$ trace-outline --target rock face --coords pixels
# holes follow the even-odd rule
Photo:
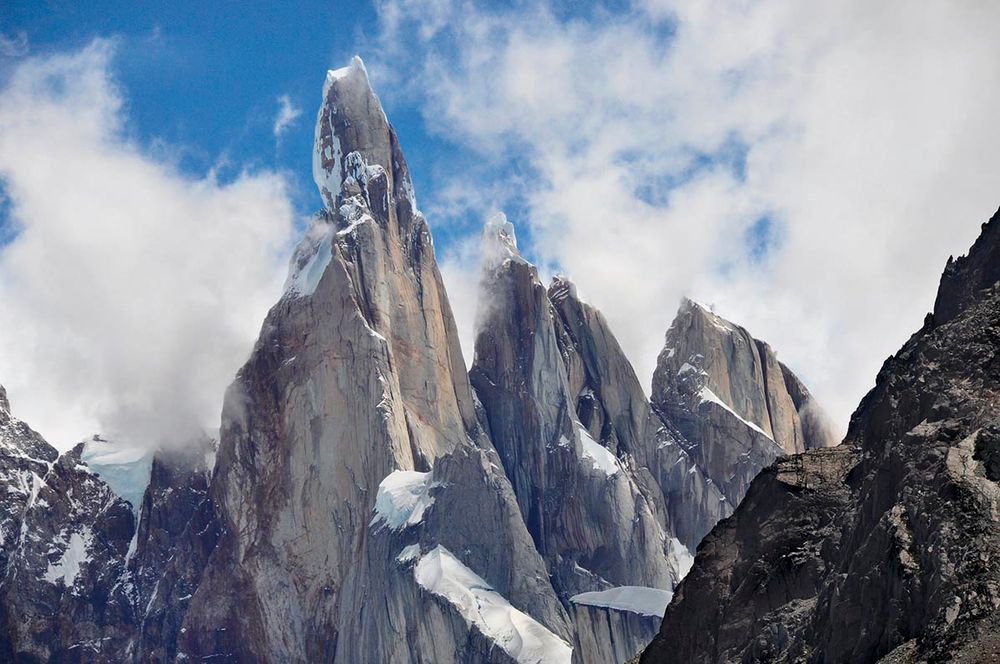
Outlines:
[[[672,590],[680,573],[679,555],[687,552],[676,542],[674,552],[664,524],[662,495],[649,473],[639,470],[632,452],[645,444],[650,411],[640,390],[631,391],[634,372],[619,354],[605,352],[616,343],[597,313],[581,307],[567,281],[554,286],[557,306],[539,280],[537,270],[518,254],[511,223],[501,216],[488,223],[484,233],[483,310],[477,322],[475,358],[470,375],[497,450],[534,543],[545,560],[558,596],[574,614],[580,613],[572,601],[575,595],[625,586]],[[578,640],[577,649],[589,661],[609,661],[610,652],[593,652],[598,644],[614,644],[612,633],[601,634],[605,626],[588,615],[578,634],[594,641],[593,645]],[[617,644],[631,656],[652,633],[634,629],[616,636],[630,639]],[[588,324],[596,322],[605,334],[596,339]],[[566,320],[555,310],[558,305],[565,312]]]
[[[82,444],[61,455],[25,424],[11,416],[5,392],[0,387],[0,478],[5,495],[2,513],[2,580],[0,584],[0,659],[7,661],[120,661],[132,633],[134,618],[130,587],[124,574],[125,559],[135,526],[131,507],[81,461]]]
[[[570,661],[571,626],[520,516],[514,494],[477,415],[426,223],[416,208],[405,160],[359,59],[347,68],[329,73],[318,122],[314,174],[327,205],[295,256],[286,296],[270,311],[253,354],[226,395],[217,464],[206,503],[187,532],[150,605],[153,627],[144,640],[166,656],[213,657],[222,661],[366,661],[374,652],[387,661],[440,662],[485,661]]]
[[[780,461],[757,477],[734,516],[720,524],[702,543],[694,567],[666,613],[659,635],[643,655],[642,662],[821,661],[991,661],[1000,656],[1000,557],[998,446],[1000,423],[996,404],[1000,383],[1000,289],[996,267],[1000,244],[1000,212],[988,223],[967,257],[947,263],[933,312],[919,331],[881,369],[874,389],[863,399],[852,420],[842,447],[810,451]]]
[[[786,367],[779,362],[769,345],[752,337],[745,329],[718,316],[703,305],[685,299],[666,336],[665,346],[659,357],[653,379],[653,404],[666,420],[676,424],[689,454],[715,484],[731,505],[738,505],[757,472],[783,454],[792,454],[809,449],[832,446],[839,442],[801,381]]]
[[[139,518],[133,554],[128,561],[128,569],[135,588],[137,610],[141,616],[150,603],[155,589],[175,552],[175,546],[207,497],[214,442],[208,438],[171,449],[160,450],[152,458],[146,489],[139,507]]]
[[[665,421],[652,409],[633,369],[601,313],[580,299],[574,285],[564,277],[556,276],[548,290],[548,297],[554,312],[557,338],[577,416],[592,438],[599,441],[621,458],[633,458],[635,482],[642,487],[657,487],[662,496],[665,512],[661,517],[665,531],[691,551],[717,521],[732,511],[723,496],[679,443],[681,436],[669,420]],[[658,508],[661,500],[650,501]]]

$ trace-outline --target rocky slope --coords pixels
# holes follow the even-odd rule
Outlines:
[[[842,447],[810,451],[782,460],[762,473],[753,483],[742,506],[705,539],[692,570],[666,613],[659,636],[644,653],[642,662],[822,661],[889,662],[945,661],[978,662],[1000,659],[1000,556],[1000,498],[998,394],[1000,390],[1000,273],[1000,212],[988,223],[967,257],[948,261],[934,308],[921,329],[881,369],[875,386],[856,410]]]
[[[61,455],[35,432],[11,415],[5,392],[0,387],[0,488],[5,494],[0,520],[0,565],[0,659],[7,661],[118,661],[127,648],[134,617],[131,587],[123,570],[134,528],[134,519],[130,505],[114,493],[104,481],[82,461],[83,443]]]

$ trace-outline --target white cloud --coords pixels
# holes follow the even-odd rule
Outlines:
[[[277,98],[279,106],[278,112],[275,118],[273,126],[273,133],[276,139],[280,137],[286,130],[302,113],[301,109],[295,106],[288,95],[282,95]]]
[[[13,69],[0,96],[0,178],[18,234],[0,253],[0,380],[8,389],[15,412],[63,449],[94,430],[148,444],[176,441],[218,424],[223,391],[247,356],[267,310],[280,293],[293,217],[283,178],[271,172],[244,173],[231,182],[221,183],[213,176],[190,178],[127,137],[121,93],[109,76],[110,45],[99,40],[78,53],[29,58]]]
[[[400,93],[421,102],[429,126],[479,154],[490,168],[451,173],[466,192],[485,184],[496,205],[496,173],[515,160],[537,174],[529,191],[519,182],[508,198],[527,207],[527,218],[512,221],[530,227],[536,255],[559,264],[604,311],[647,383],[662,336],[682,294],[693,294],[769,341],[804,379],[843,426],[880,366],[920,324],[931,304],[945,258],[965,251],[1000,201],[1000,137],[993,111],[1000,100],[1000,46],[989,30],[1000,18],[997,3],[891,2],[788,3],[783,0],[646,1],[619,15],[595,8],[590,17],[562,18],[538,1],[500,10],[477,9],[465,2],[403,0],[380,5],[383,63],[373,62]],[[750,259],[745,233],[765,214],[777,224],[781,240],[760,263]],[[450,292],[470,280],[469,261],[446,258],[444,271]],[[745,146],[745,168],[727,166],[735,146]]]

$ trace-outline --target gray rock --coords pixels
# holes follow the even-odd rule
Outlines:
[[[595,440],[603,441],[608,448],[623,458],[632,457],[635,463],[634,479],[639,485],[662,494],[665,513],[658,515],[666,533],[676,538],[691,551],[717,521],[731,513],[732,508],[718,489],[690,457],[685,448],[689,446],[669,420],[665,421],[653,411],[633,369],[601,313],[580,299],[573,284],[564,277],[556,277],[548,290],[549,299],[556,313],[557,338],[566,369],[570,394],[575,396],[576,415]],[[651,502],[655,509],[661,509],[661,500]]]
[[[666,336],[664,349],[660,354],[653,378],[653,405],[663,418],[676,426],[690,455],[732,505],[738,505],[755,475],[782,454],[835,445],[837,441],[825,417],[800,381],[783,365],[779,363],[769,345],[752,337],[745,329],[715,314],[705,306],[685,298]]]
[[[625,585],[671,590],[679,577],[679,565],[663,523],[664,508],[660,491],[648,473],[640,474],[632,452],[644,444],[650,412],[641,391],[622,389],[622,382],[637,386],[633,373],[597,312],[584,308],[568,293],[560,293],[566,282],[555,284],[556,304],[539,281],[537,270],[518,253],[511,224],[501,217],[489,222],[484,232],[485,265],[481,287],[484,308],[479,317],[471,379],[486,416],[491,435],[534,543],[547,564],[556,592],[569,609],[573,595]],[[611,632],[610,625],[574,609],[584,623],[577,622],[577,656],[583,661],[606,661],[607,647],[615,637],[632,639],[618,645],[633,654],[650,632],[639,629]],[[597,339],[591,333],[591,322],[604,333]],[[586,425],[578,419],[578,405],[584,412]],[[565,318],[556,311],[562,306]]]
[[[144,645],[158,656],[212,657],[222,661],[367,661],[373,656],[399,662],[530,661],[530,647],[569,656],[570,625],[519,514],[513,492],[478,418],[426,223],[415,207],[405,162],[360,61],[329,75],[317,127],[316,180],[328,205],[295,255],[287,293],[268,315],[253,353],[226,395],[217,464],[209,492],[150,601]],[[516,612],[522,634],[500,634],[494,620]],[[507,608],[481,614],[470,596]]]

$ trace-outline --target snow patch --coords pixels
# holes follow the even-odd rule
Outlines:
[[[405,563],[413,560],[419,558],[420,554],[420,544],[413,544],[405,547],[401,550],[400,554],[396,557],[396,561],[400,563]]]
[[[670,539],[670,550],[671,554],[676,560],[679,574],[678,581],[684,578],[690,571],[694,563],[694,557],[688,548],[675,537]]]
[[[530,265],[519,253],[513,224],[509,221],[504,213],[498,212],[487,220],[482,233],[481,249],[483,266],[491,269],[506,263],[510,261],[526,265]]]
[[[570,598],[571,602],[582,605],[606,608],[649,616],[662,617],[673,596],[672,592],[658,589],[638,586],[621,586],[606,590],[581,593]]]
[[[396,470],[389,474],[379,485],[374,508],[375,515],[369,525],[372,526],[383,523],[393,530],[420,524],[427,509],[433,505],[434,499],[430,494],[430,489],[438,485],[431,482],[431,472]]]
[[[570,664],[572,657],[572,647],[527,614],[515,608],[483,579],[467,567],[445,548],[440,545],[419,559],[414,569],[415,579],[421,587],[451,603],[468,624],[473,625],[520,664]]]
[[[621,469],[618,460],[613,453],[592,438],[589,433],[581,424],[577,425],[581,439],[583,456],[591,460],[595,469],[602,470],[609,477],[614,475]]]
[[[701,403],[713,403],[720,406],[746,425],[750,428],[762,434],[769,439],[772,439],[766,432],[757,425],[745,419],[741,416],[732,408],[717,396],[712,390],[707,387],[702,387],[698,393]]]
[[[694,366],[687,362],[684,362],[677,372],[677,376],[683,375],[690,372],[700,373],[704,373],[703,371],[698,369]]]
[[[61,579],[66,587],[72,587],[79,573],[82,564],[89,561],[89,549],[93,541],[93,532],[89,526],[84,526],[80,532],[75,532],[70,535],[68,541],[64,541],[67,546],[60,559],[54,564],[50,562],[48,568],[43,576],[44,580],[50,583],[54,583]]]
[[[284,286],[285,292],[294,297],[307,297],[312,295],[332,258],[332,248],[333,226],[325,221],[317,221],[311,227],[297,248],[292,258],[289,275]]]
[[[367,70],[365,65],[360,56],[354,55],[347,66],[328,71],[326,77],[324,88],[324,100],[332,82],[348,77],[352,72],[361,72],[367,77]]]

